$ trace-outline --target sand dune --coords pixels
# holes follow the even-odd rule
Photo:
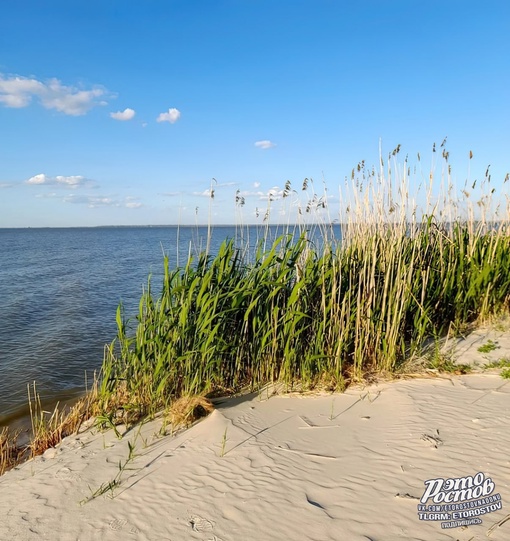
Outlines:
[[[190,428],[175,435],[160,436],[161,419],[132,430],[119,440],[112,431],[101,433],[89,429],[0,478],[0,540],[145,540],[152,541],[203,540],[342,540],[357,541],[510,539],[510,520],[503,522],[510,512],[510,381],[502,379],[497,373],[477,373],[464,376],[408,379],[361,388],[350,388],[345,394],[310,396],[268,396],[270,391],[220,402],[212,415]],[[465,527],[441,528],[448,520],[419,520],[418,509],[429,479],[475,477],[479,472],[493,483],[493,511],[476,517],[483,522]],[[121,483],[101,495],[96,491],[116,478]],[[129,457],[128,441],[134,448],[134,457],[119,474],[119,460],[122,466]],[[462,353],[464,359],[477,351],[475,345]],[[490,509],[488,502],[473,509]],[[421,517],[431,518],[434,514],[426,510]]]

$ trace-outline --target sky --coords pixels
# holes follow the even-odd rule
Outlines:
[[[315,205],[333,221],[343,212],[340,188],[363,159],[367,167],[378,167],[399,144],[401,149],[395,159],[416,165],[418,152],[425,179],[432,165],[439,177],[443,169],[440,144],[446,136],[452,183],[459,187],[484,176],[489,165],[493,184],[503,198],[505,174],[510,168],[510,2],[506,0],[356,0],[87,0],[77,1],[3,0],[0,13],[0,227],[63,227],[67,226],[260,223],[268,213],[272,222],[293,221],[316,194]],[[283,198],[286,182],[290,188],[291,197]],[[304,179],[310,179],[306,192],[301,190]]]

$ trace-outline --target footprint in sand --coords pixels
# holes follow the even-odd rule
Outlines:
[[[203,532],[212,531],[214,527],[214,523],[207,519],[203,518],[198,515],[191,515],[188,521],[194,531],[199,532]]]
[[[120,531],[124,529],[128,526],[130,533],[135,533],[133,534],[139,533],[139,530],[134,526],[128,523],[128,521],[124,519],[115,519],[111,521],[110,521],[108,525],[111,530],[116,531]]]
[[[109,527],[111,530],[118,531],[122,530],[125,525],[127,525],[127,520],[121,519],[115,519],[111,521],[110,520]]]
[[[81,479],[80,475],[74,472],[70,469],[66,467],[60,469],[55,473],[54,477],[60,480],[68,480],[72,481],[79,480]]]

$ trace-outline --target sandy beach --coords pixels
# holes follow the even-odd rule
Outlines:
[[[213,414],[186,430],[161,436],[161,418],[132,429],[119,440],[112,430],[102,433],[91,428],[64,440],[60,446],[0,477],[0,539],[81,541],[134,539],[152,541],[205,540],[342,540],[357,541],[510,539],[509,507],[510,503],[510,380],[502,379],[497,370],[482,371],[480,365],[510,354],[510,338],[507,333],[477,331],[456,348],[458,361],[477,365],[480,369],[469,375],[413,378],[348,389],[344,394],[307,396],[293,395],[272,395],[269,391],[218,401]],[[447,496],[448,486],[424,482],[439,479],[456,479],[474,492]],[[447,528],[443,526],[470,517],[482,523]],[[492,338],[497,348],[484,355],[477,349]],[[463,503],[470,512],[441,508],[448,502]],[[428,486],[431,491],[427,502],[420,502]]]

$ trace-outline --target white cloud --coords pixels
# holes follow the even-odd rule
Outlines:
[[[83,115],[89,110],[97,105],[106,105],[106,102],[96,100],[105,94],[105,90],[97,87],[91,90],[80,90],[74,87],[66,86],[62,85],[57,79],[52,79],[47,85],[45,90],[40,96],[41,102],[44,107],[48,109],[54,109],[65,114],[73,116]]]
[[[5,188],[9,188],[13,186],[11,183],[6,183],[0,182],[0,189]]]
[[[68,203],[77,204],[86,204],[88,207],[93,208],[101,206],[111,206],[116,204],[113,199],[108,197],[100,196],[96,196],[78,195],[72,194],[64,198],[64,202]]]
[[[0,74],[0,103],[3,103],[6,107],[19,108],[27,106],[30,102],[33,96],[43,92],[45,88],[43,84],[37,80],[20,77],[15,77],[5,78]]]
[[[110,113],[110,117],[116,120],[122,121],[126,121],[130,120],[134,117],[136,113],[134,110],[130,108],[126,108],[125,110],[121,112],[122,111],[114,112]]]
[[[25,181],[26,184],[35,185],[49,185],[60,186],[74,189],[86,185],[95,184],[91,180],[79,175],[69,176],[63,176],[59,175],[54,177],[50,177],[42,173],[34,176]]]
[[[38,174],[30,178],[25,182],[28,184],[34,184],[32,185],[43,184],[48,183],[46,175],[42,174]]]
[[[257,182],[257,181],[253,183],[254,188],[256,189],[260,187],[260,182]]]
[[[72,86],[63,85],[59,80],[54,78],[44,82],[31,78],[16,76],[3,77],[0,73],[0,104],[12,108],[20,108],[28,106],[34,97],[38,98],[42,106],[48,109],[54,109],[67,115],[76,116],[83,115],[95,106],[107,104],[99,98],[108,96],[108,92],[102,87],[96,86],[89,91]]]
[[[273,187],[265,194],[261,196],[260,195],[260,199],[265,200],[277,200],[282,198],[283,196],[284,191],[278,187]]]
[[[129,196],[125,198],[125,200],[124,204],[125,208],[134,209],[140,208],[144,206],[141,202],[137,201],[138,198],[131,196]]]
[[[211,197],[212,194],[214,194],[214,189],[207,189],[202,192],[193,192],[193,195],[207,197]]]
[[[262,140],[261,141],[257,141],[254,145],[258,148],[263,149],[268,149],[276,146],[277,145],[269,140]]]
[[[137,198],[128,197],[121,199],[115,197],[99,195],[97,196],[81,195],[71,194],[63,199],[64,202],[74,204],[82,204],[86,205],[90,208],[106,207],[110,207],[134,209],[141,208],[143,204],[135,200]]]
[[[272,201],[282,199],[284,194],[284,190],[276,186],[265,192],[259,190],[255,191],[242,191],[238,194],[244,197],[256,197],[260,200],[270,200]],[[260,186],[260,183],[254,183],[256,189]]]
[[[167,111],[169,112],[161,113],[160,113],[156,120],[158,121],[156,122],[168,122],[172,124],[174,123],[180,118],[181,114],[179,110],[175,108],[171,108]]]

